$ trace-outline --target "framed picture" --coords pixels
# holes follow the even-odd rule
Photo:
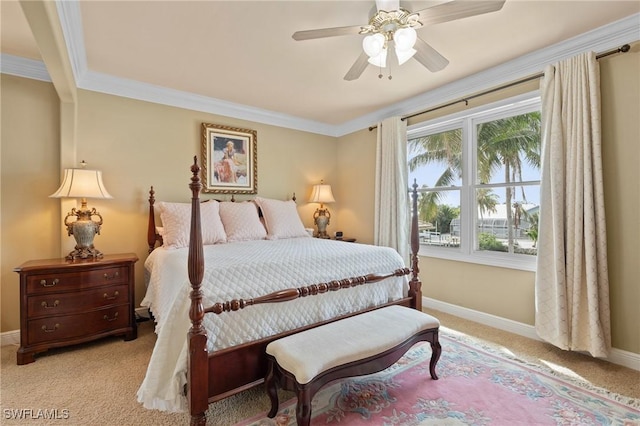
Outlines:
[[[203,123],[202,130],[203,192],[212,193],[235,194],[257,194],[257,131],[213,124]]]

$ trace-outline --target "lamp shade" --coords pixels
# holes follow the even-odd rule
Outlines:
[[[413,48],[417,40],[417,34],[415,29],[410,27],[405,28],[401,28],[395,31],[393,37],[396,48],[396,50],[409,50]]]
[[[314,185],[311,196],[308,202],[323,203],[327,203],[336,202],[332,193],[331,186],[326,184],[317,184],[319,185]]]
[[[370,57],[368,60],[368,62],[375,66],[382,68],[385,68],[386,66],[387,52],[387,48],[382,49],[382,50],[379,55]]]
[[[403,64],[414,56],[417,52],[415,49],[403,50],[395,49],[397,50],[395,50],[399,65]]]
[[[369,57],[375,57],[379,55],[384,48],[386,40],[384,34],[377,33],[366,36],[363,40],[363,49]]]
[[[62,184],[54,194],[49,196],[53,198],[90,198],[109,199],[113,198],[107,191],[103,183],[101,171],[96,170],[76,169],[65,169],[64,178]]]

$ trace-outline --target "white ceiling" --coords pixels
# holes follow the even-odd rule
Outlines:
[[[537,1],[507,0],[501,11],[421,28],[417,33],[451,62],[444,70],[432,74],[415,60],[391,68],[392,79],[378,77],[379,69],[370,65],[358,80],[349,82],[342,79],[360,53],[362,36],[355,35],[294,42],[290,35],[299,30],[366,24],[375,1],[103,1],[83,0],[79,2],[63,2],[58,9],[66,36],[74,38],[70,54],[76,61],[76,80],[79,87],[115,93],[125,85],[130,91],[147,94],[139,97],[157,101],[150,93],[158,89],[158,98],[176,97],[194,100],[215,112],[243,110],[274,118],[274,122],[292,120],[320,129],[319,133],[336,133],[335,128],[349,123],[375,121],[376,116],[399,110],[406,113],[414,100],[461,79],[481,73],[545,48],[631,16],[639,21],[640,1]],[[41,61],[39,51],[18,2],[14,0],[2,0],[2,53]],[[401,2],[408,10],[419,10],[443,1]]]

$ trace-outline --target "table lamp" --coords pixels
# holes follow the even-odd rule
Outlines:
[[[81,169],[65,169],[63,182],[56,192],[49,197],[56,198],[81,198],[81,205],[80,209],[73,208],[63,220],[69,234],[74,236],[76,243],[75,249],[65,257],[69,260],[95,258],[100,258],[104,255],[93,246],[94,235],[99,234],[103,219],[99,212],[95,208],[89,209],[87,205],[87,198],[108,199],[114,198],[107,192],[103,183],[101,171]],[[92,220],[94,216],[99,218],[99,222]],[[68,221],[72,217],[76,217],[76,221]],[[83,160],[82,165],[87,165]]]
[[[324,184],[321,180],[321,184],[313,186],[312,193],[309,202],[320,203],[320,207],[315,212],[313,216],[315,224],[317,228],[317,233],[314,235],[319,238],[329,238],[326,229],[330,221],[330,211],[324,207],[324,203],[328,203],[335,202],[330,185]]]

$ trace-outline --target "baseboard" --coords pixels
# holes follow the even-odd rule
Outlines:
[[[15,330],[11,331],[0,333],[0,346],[17,345],[21,344],[20,343],[20,331],[18,330]]]
[[[429,298],[423,297],[423,308],[432,309],[499,329],[536,340],[541,341],[536,332],[534,326],[518,322],[493,315],[455,305]],[[609,362],[639,371],[640,371],[640,354],[613,348],[612,348],[610,355],[607,359]]]

